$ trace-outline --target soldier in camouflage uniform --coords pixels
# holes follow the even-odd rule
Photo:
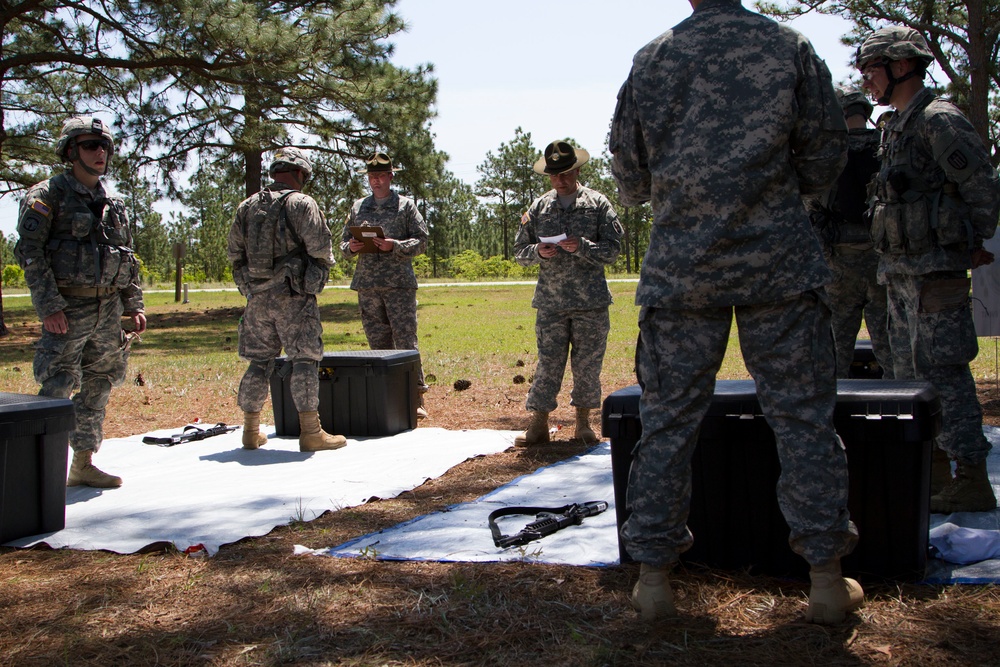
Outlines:
[[[790,528],[790,547],[811,564],[808,621],[835,624],[863,602],[859,584],[841,575],[840,558],[852,550],[858,537],[847,508],[848,480],[845,450],[831,422],[837,393],[829,309],[823,288],[831,278],[801,198],[830,188],[846,161],[847,132],[827,68],[804,35],[743,8],[738,0],[691,0],[693,15],[640,50],[620,94],[611,130],[612,169],[624,205],[652,204],[654,219],[635,299],[641,307],[637,371],[643,390],[640,402],[642,436],[635,449],[627,494],[632,513],[622,530],[624,545],[642,567],[631,601],[645,620],[676,615],[667,572],[694,540],[686,525],[691,496],[691,461],[700,425],[711,403],[735,312],[744,360],[756,383],[760,404],[775,435],[782,471],[777,489],[779,504]]]
[[[539,264],[539,276],[531,305],[536,309],[536,329],[538,364],[526,402],[531,419],[528,429],[516,437],[515,443],[520,446],[541,444],[549,441],[548,414],[556,408],[568,356],[571,363],[573,378],[571,405],[576,406],[575,437],[587,443],[595,443],[599,439],[589,425],[590,411],[599,407],[602,399],[600,377],[610,325],[609,309],[612,299],[605,277],[605,268],[618,258],[623,231],[616,213],[605,196],[578,183],[579,168],[589,160],[589,153],[562,141],[555,141],[546,146],[543,157],[534,164],[534,172],[548,176],[553,188],[534,201],[522,218],[514,243],[515,260],[523,266]],[[558,242],[545,242],[540,239],[565,236]]]
[[[114,137],[108,125],[93,117],[72,117],[65,122],[55,152],[68,167],[65,172],[32,187],[21,202],[15,252],[29,286],[34,307],[43,324],[42,336],[36,347],[33,372],[42,396],[69,398],[72,392],[77,426],[68,438],[74,453],[66,484],[110,489],[122,485],[122,479],[94,467],[92,457],[102,445],[105,411],[112,387],[121,385],[126,376],[130,336],[122,332],[121,317],[130,317],[136,335],[147,329],[137,261],[132,249],[132,232],[123,200],[107,192],[101,180],[115,151]]]
[[[934,59],[921,34],[909,28],[894,26],[875,31],[858,49],[857,64],[865,80],[864,87],[879,104],[893,106],[894,114],[885,127],[882,138],[881,169],[877,176],[872,232],[876,250],[881,253],[878,273],[880,282],[887,284],[893,340],[909,339],[909,356],[893,348],[896,377],[926,380],[934,386],[942,401],[942,429],[935,444],[957,463],[953,480],[947,460],[938,459],[936,480],[945,482],[929,502],[932,512],[987,511],[997,506],[985,463],[991,445],[982,432],[982,414],[969,364],[979,350],[971,311],[969,270],[993,261],[993,255],[983,248],[983,241],[994,235],[1000,210],[1000,178],[990,162],[987,149],[971,124],[955,106],[937,97],[922,84],[927,67]]]
[[[848,162],[834,186],[820,197],[807,199],[810,216],[818,233],[834,277],[827,289],[831,309],[837,362],[837,377],[848,378],[857,338],[863,316],[876,360],[883,369],[883,379],[894,378],[888,326],[888,313],[885,286],[878,284],[876,273],[878,258],[870,239],[870,218],[868,214],[868,186],[879,167],[877,152],[878,138],[874,129],[867,126],[874,107],[859,88],[836,88],[838,99],[843,110],[849,133]]]
[[[394,173],[403,169],[393,166],[390,155],[378,151],[366,161],[366,171],[372,195],[355,201],[345,223],[340,246],[345,258],[359,257],[350,288],[357,291],[362,322],[369,346],[374,350],[417,350],[417,283],[411,260],[427,250],[428,229],[413,200],[395,193],[390,189]],[[366,244],[352,236],[350,227],[381,227],[385,238],[373,238],[377,252],[362,252]],[[427,416],[422,398],[427,389],[421,366],[418,370],[418,389],[420,393],[419,419]]]
[[[273,182],[240,204],[228,236],[228,254],[237,286],[248,301],[239,325],[239,356],[250,363],[239,386],[238,403],[244,414],[243,448],[254,450],[267,443],[267,438],[260,430],[260,412],[267,397],[276,358],[284,348],[291,371],[289,382],[300,425],[299,451],[309,452],[338,449],[347,444],[344,436],[327,434],[321,427],[319,419],[319,383],[318,364],[323,355],[322,328],[316,295],[322,291],[334,260],[332,253],[332,235],[314,199],[300,191],[311,175],[312,165],[300,149],[289,147],[277,150],[268,170]]]

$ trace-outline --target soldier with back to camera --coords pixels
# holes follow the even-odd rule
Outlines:
[[[239,357],[250,362],[239,386],[238,403],[244,414],[243,448],[255,450],[267,443],[267,438],[260,430],[260,413],[268,394],[270,377],[274,371],[275,360],[283,348],[291,370],[289,384],[300,425],[299,450],[308,452],[339,449],[347,443],[343,436],[327,434],[321,427],[319,417],[319,382],[318,365],[323,356],[322,327],[316,295],[322,291],[333,263],[331,233],[315,200],[300,191],[311,176],[313,166],[300,149],[288,147],[276,150],[269,168],[272,183],[240,204],[228,237],[228,254],[237,286],[248,301],[239,325]]]
[[[15,254],[24,272],[35,309],[44,326],[36,349],[33,372],[42,396],[69,398],[72,394],[77,427],[68,435],[73,454],[66,485],[110,488],[122,486],[122,479],[96,468],[91,460],[102,444],[105,413],[111,389],[124,383],[132,334],[122,331],[122,316],[130,318],[135,336],[145,331],[146,323],[137,260],[132,249],[132,231],[123,200],[108,192],[102,180],[116,149],[110,126],[92,115],[66,119],[54,152],[68,166],[65,172],[33,186],[21,201]]]

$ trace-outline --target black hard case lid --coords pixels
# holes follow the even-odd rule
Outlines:
[[[0,440],[5,441],[17,438],[67,432],[75,429],[75,411],[71,400],[30,395],[0,392]]]

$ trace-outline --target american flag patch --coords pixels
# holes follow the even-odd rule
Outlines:
[[[51,213],[51,208],[45,203],[41,200],[35,198],[30,205],[30,209],[39,213],[47,217],[49,217]]]
[[[526,211],[522,216],[520,223],[522,225],[526,224],[528,222],[529,218],[528,212]]]

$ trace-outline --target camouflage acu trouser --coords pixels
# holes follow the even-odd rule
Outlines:
[[[811,563],[822,563],[851,552],[858,536],[847,509],[848,481],[846,453],[831,421],[837,396],[829,309],[816,293],[806,293],[785,302],[735,307],[740,343],[746,364],[757,383],[757,395],[768,423],[774,431],[782,472],[777,487],[778,503],[791,530],[789,539],[792,549]],[[621,531],[627,551],[637,561],[658,566],[670,565],[693,544],[693,537],[686,525],[691,499],[691,463],[699,428],[713,398],[716,376],[725,354],[733,315],[731,307],[691,310],[641,309],[637,372],[643,391],[640,401],[642,435],[635,451],[626,499],[633,512]]]
[[[571,393],[571,405],[583,408],[599,408],[602,400],[600,378],[610,325],[609,310],[605,307],[598,309],[563,311],[554,312],[538,309],[536,315],[536,333],[538,353],[538,363],[526,402],[526,410],[549,413],[557,407],[557,397],[560,390],[568,357],[570,362],[573,379],[573,387]]]
[[[418,350],[416,289],[398,288],[366,288],[358,290],[359,309],[363,326],[369,346],[373,350]],[[418,370],[418,385],[425,390],[424,374],[421,366]]]
[[[954,272],[942,272],[920,276],[889,274],[887,278],[896,377],[900,379],[919,379],[931,383],[940,396],[942,415],[942,429],[936,440],[937,445],[954,459],[969,464],[976,464],[986,459],[991,447],[982,430],[982,414],[969,364],[979,352],[969,295],[970,281],[965,271]],[[906,357],[894,343],[897,339],[907,341]]]
[[[67,305],[64,311],[70,328],[66,334],[54,334],[43,329],[41,338],[37,344],[33,367],[35,379],[41,384],[39,395],[60,398],[69,398],[75,389],[80,389],[72,398],[75,410],[76,426],[69,436],[69,442],[74,451],[99,451],[103,438],[103,421],[112,386],[121,386],[126,376],[128,353],[125,348],[121,325],[123,306],[118,294],[103,299],[93,298],[66,297]]]
[[[847,378],[854,355],[855,346],[863,315],[876,360],[883,369],[885,379],[894,378],[893,364],[888,327],[888,310],[885,286],[877,284],[878,255],[872,250],[856,250],[836,245],[829,262],[835,278],[827,288],[832,314],[832,322],[837,358],[837,377]]]
[[[274,361],[283,348],[291,368],[290,389],[296,409],[300,412],[317,411],[319,404],[318,362],[323,357],[322,326],[315,295],[296,294],[286,285],[250,296],[239,326],[239,357],[251,362],[241,381],[238,396],[238,406],[246,412],[260,412],[267,397],[270,378],[274,368]]]

